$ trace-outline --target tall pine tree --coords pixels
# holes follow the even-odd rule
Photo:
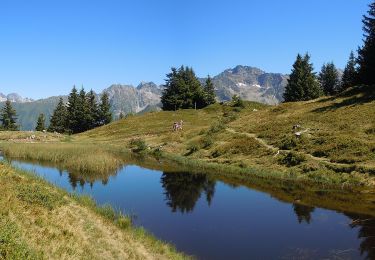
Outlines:
[[[108,93],[104,92],[101,97],[101,102],[99,106],[99,112],[98,125],[100,126],[108,124],[112,121],[112,114],[110,110],[110,105]]]
[[[80,121],[78,109],[79,105],[79,97],[78,92],[75,86],[73,86],[73,88],[70,94],[69,93],[68,101],[67,112],[68,128],[69,132],[74,133],[78,133],[79,131],[81,122]]]
[[[17,115],[15,108],[14,110],[11,103],[9,100],[7,100],[4,105],[0,112],[0,120],[2,124],[2,128],[5,130],[12,131],[18,130],[18,126],[16,125]]]
[[[42,112],[38,117],[36,126],[35,130],[38,131],[42,131],[46,129],[45,126],[45,116]]]
[[[72,133],[78,133],[83,132],[89,129],[86,115],[88,114],[88,108],[86,98],[86,93],[83,87],[82,86],[78,96],[77,109],[76,107],[77,111],[76,116],[77,116],[77,120],[79,123],[77,126],[77,130],[74,132]]]
[[[364,45],[359,48],[357,61],[359,66],[358,71],[358,79],[361,84],[371,85],[375,84],[375,0],[373,3],[369,5],[370,10],[368,11],[368,15],[364,15],[362,20],[363,24],[364,38]]]
[[[68,125],[67,120],[68,122],[67,113],[67,109],[64,103],[62,98],[60,98],[58,104],[55,109],[52,116],[51,115],[50,124],[48,130],[50,132],[54,132],[63,133],[68,132]]]
[[[207,106],[215,103],[216,101],[216,96],[213,82],[210,76],[208,74],[207,80],[206,78],[205,84],[203,89],[204,95],[204,102],[205,106]]]
[[[86,123],[87,129],[91,129],[95,128],[98,124],[99,110],[98,105],[96,101],[96,96],[92,89],[87,93],[86,98],[86,117],[85,121]]]
[[[333,95],[337,93],[338,93],[340,84],[339,75],[337,70],[333,62],[326,64],[323,65],[320,73],[319,74],[319,81],[324,92],[324,94],[329,95]]]
[[[353,50],[350,55],[349,60],[344,70],[341,82],[341,91],[347,89],[347,88],[352,87],[356,84],[357,78],[356,63],[356,59],[354,55],[354,54]]]
[[[304,101],[314,99],[322,95],[322,91],[320,87],[315,74],[313,71],[313,66],[310,62],[310,57],[307,53],[303,58],[300,54],[298,54],[291,73],[285,90],[284,97],[284,102]]]

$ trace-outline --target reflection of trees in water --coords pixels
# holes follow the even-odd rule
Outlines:
[[[360,247],[361,255],[365,257],[365,259],[369,259],[370,260],[375,259],[375,218],[372,217],[360,216],[352,214],[345,214],[353,220],[351,224],[350,223],[350,227],[359,229],[358,236],[359,239],[361,239]]]
[[[111,176],[115,176],[117,174],[118,170],[115,171],[112,171],[105,174],[101,173],[97,173],[93,172],[89,173],[71,172],[68,172],[68,176],[69,182],[74,190],[76,189],[78,185],[82,188],[84,188],[85,184],[89,184],[92,189],[93,185],[96,181],[100,181],[104,186],[108,183],[109,179]]]
[[[311,213],[316,209],[313,207],[307,206],[299,204],[293,204],[293,209],[298,218],[298,222],[301,223],[304,221],[308,224],[310,224],[311,220]]]
[[[161,180],[163,189],[164,187],[167,204],[171,208],[173,212],[179,211],[183,213],[187,212],[191,212],[194,208],[196,203],[201,196],[202,192],[204,192],[206,196],[206,199],[209,205],[211,204],[215,191],[215,186],[216,182],[207,178],[207,176],[202,174],[194,174],[178,172],[176,173],[168,172],[170,173],[163,173]]]

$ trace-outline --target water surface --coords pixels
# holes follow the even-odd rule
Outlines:
[[[13,161],[12,164],[24,169],[32,171],[52,183],[70,192],[90,195],[100,204],[109,204],[125,213],[135,215],[134,224],[143,227],[158,238],[172,243],[177,249],[200,259],[375,259],[375,220],[371,217],[340,212],[293,203],[284,202],[274,198],[267,194],[244,186],[229,184],[203,174],[193,174],[182,172],[166,172],[144,168],[136,165],[126,165],[117,172],[102,176],[82,176],[52,167],[43,166],[35,163]]]

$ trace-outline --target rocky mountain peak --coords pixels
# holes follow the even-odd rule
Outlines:
[[[28,98],[24,98],[19,95],[20,94],[15,93],[11,93],[7,95],[5,95],[2,93],[0,93],[0,102],[5,102],[3,101],[10,100],[12,102],[23,103],[32,102],[35,100]]]
[[[137,90],[149,91],[155,93],[155,92],[159,92],[160,91],[160,87],[158,86],[153,82],[142,82],[137,86]]]

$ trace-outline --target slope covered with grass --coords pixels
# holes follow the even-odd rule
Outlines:
[[[103,142],[130,148],[135,140],[142,140],[147,144],[148,150],[205,162],[234,166],[244,169],[253,167],[275,171],[288,176],[301,175],[323,183],[327,180],[343,184],[373,185],[375,168],[375,101],[370,91],[362,88],[356,88],[334,97],[323,97],[313,101],[286,103],[275,106],[268,106],[253,102],[246,102],[244,108],[235,107],[230,104],[216,104],[201,110],[164,111],[129,117],[111,124],[76,136],[75,142]],[[184,120],[184,131],[172,132],[173,122]]]

